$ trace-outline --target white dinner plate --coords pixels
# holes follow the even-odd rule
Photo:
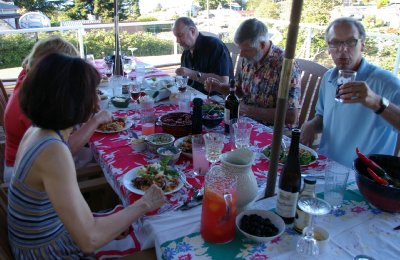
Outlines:
[[[94,131],[101,133],[116,133],[127,130],[128,129],[133,125],[133,122],[129,120],[126,120],[125,123],[125,127],[120,130],[114,131],[103,131],[99,129],[97,129]]]
[[[185,140],[186,139],[190,137],[191,139],[191,136],[185,136],[180,138],[179,137],[176,141],[175,139],[174,145],[175,147],[180,148],[181,145]],[[189,158],[192,158],[192,153],[190,153],[182,151],[182,154]]]
[[[316,158],[309,163],[310,164],[302,165],[299,166],[307,166],[311,164],[316,162],[318,159],[318,155],[316,151],[311,148],[308,147],[302,144],[299,144],[299,148],[303,149],[310,152],[310,153]],[[263,148],[262,148],[261,152],[263,156],[264,156],[269,160],[270,158],[266,156],[265,155],[263,152],[264,150],[270,146],[271,145],[268,145]],[[285,164],[280,161],[279,160],[279,165],[283,165]]]
[[[126,173],[123,177],[122,180],[123,185],[130,191],[139,195],[144,195],[145,192],[139,189],[138,189],[133,185],[132,180],[136,178],[138,176],[137,174],[138,170],[144,167],[145,166],[139,166],[135,168]],[[177,187],[173,190],[168,192],[163,193],[166,195],[173,193],[181,189],[183,186],[184,185],[181,179],[179,177],[179,183]]]

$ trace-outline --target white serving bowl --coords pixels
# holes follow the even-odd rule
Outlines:
[[[167,163],[170,164],[175,164],[178,160],[180,156],[182,150],[174,146],[169,146],[167,147],[159,147],[157,150],[157,152],[161,159],[165,158],[166,156],[170,156],[171,160]]]
[[[255,210],[246,210],[237,215],[236,220],[236,226],[239,231],[245,236],[249,239],[250,239],[256,242],[262,243],[266,243],[277,237],[279,237],[285,230],[285,224],[282,218],[276,214],[270,211],[254,209]],[[244,231],[240,228],[240,223],[243,217],[243,216],[247,215],[249,216],[253,214],[255,214],[263,218],[268,218],[273,225],[278,229],[278,233],[276,235],[272,236],[264,237],[252,235]]]
[[[133,150],[137,152],[142,152],[146,150],[147,146],[147,145],[146,141],[144,137],[140,137],[138,138],[132,138],[130,143]]]

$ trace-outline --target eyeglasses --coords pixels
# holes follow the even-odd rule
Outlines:
[[[354,39],[349,39],[345,41],[341,41],[333,40],[328,42],[329,49],[330,48],[335,49],[340,47],[342,44],[345,47],[355,47],[357,44],[361,39],[357,39],[353,38]]]

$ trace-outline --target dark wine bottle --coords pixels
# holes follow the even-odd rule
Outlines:
[[[290,224],[293,223],[296,212],[296,208],[300,189],[301,185],[301,175],[299,157],[299,149],[300,129],[292,129],[292,138],[288,156],[282,171],[279,181],[279,188],[278,192],[276,210],[277,214],[281,216],[286,224]]]
[[[225,133],[229,133],[230,129],[230,120],[233,119],[238,118],[239,114],[239,100],[235,93],[236,90],[235,81],[234,79],[231,79],[230,84],[230,92],[228,96],[226,97],[225,102],[224,120],[225,126]]]
[[[193,106],[192,125],[192,134],[201,134],[202,130],[202,106],[203,102],[201,98],[194,98],[193,101]]]

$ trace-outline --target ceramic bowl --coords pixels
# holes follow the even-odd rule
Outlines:
[[[367,168],[363,162],[358,158],[353,162],[353,165],[355,172],[356,181],[358,188],[367,201],[376,207],[384,211],[396,213],[400,212],[400,189],[390,185],[387,186],[379,184],[372,180],[367,171]],[[400,180],[400,157],[388,155],[372,154],[367,156],[371,159],[381,167],[391,176],[399,180]]]
[[[168,162],[170,165],[175,164],[178,160],[181,154],[181,150],[178,148],[174,146],[169,146],[167,147],[161,147],[157,149],[157,152],[161,159],[162,159],[168,156],[170,157],[170,161]]]
[[[154,133],[156,134],[152,134],[146,137],[147,146],[148,150],[154,153],[157,153],[157,149],[161,147],[167,147],[172,146],[175,140],[174,136],[170,135],[172,134],[160,133]]]
[[[130,98],[128,97],[112,97],[111,100],[111,102],[115,107],[120,108],[127,108],[130,102]]]
[[[192,117],[191,113],[179,112],[171,112],[160,117],[161,127],[162,125],[163,131],[163,132],[168,133],[172,135],[177,138],[191,134],[192,130]]]
[[[253,209],[255,210],[248,210],[244,211],[237,215],[236,220],[236,226],[237,228],[244,236],[253,241],[261,243],[266,243],[277,237],[279,237],[285,230],[285,224],[282,218],[276,214],[270,211]],[[243,225],[244,224],[242,220],[243,220],[244,216],[249,216],[246,218],[248,218],[252,215],[256,215],[264,219],[269,219],[271,223],[275,226],[277,230],[276,234],[269,236],[260,236],[252,234],[246,232],[242,229]],[[250,225],[254,227],[254,224]]]
[[[136,138],[132,138],[131,141],[131,146],[134,151],[138,152],[142,152],[146,150],[147,146],[147,145],[146,141],[144,137],[143,137]]]

